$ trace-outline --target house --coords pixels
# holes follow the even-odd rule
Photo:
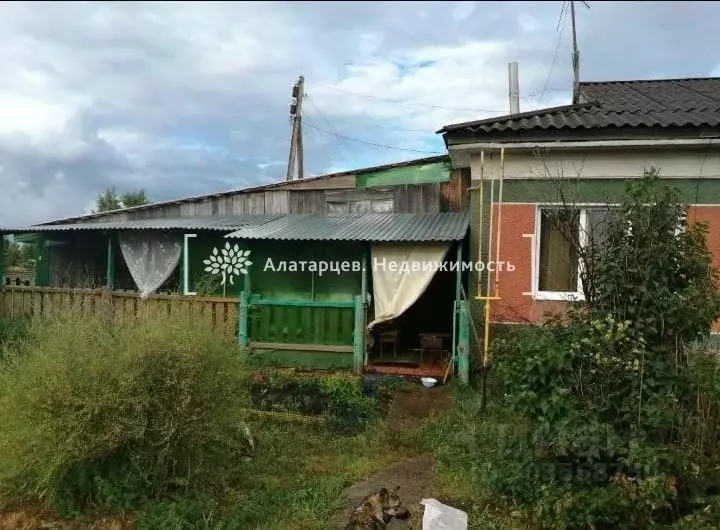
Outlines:
[[[477,257],[479,251],[484,262],[497,262],[494,273],[474,271],[470,284],[474,297],[492,298],[490,321],[504,323],[540,322],[546,312],[561,308],[568,300],[582,299],[578,257],[572,253],[569,242],[554,231],[552,220],[560,203],[572,205],[580,245],[586,239],[582,234],[592,233],[608,205],[614,205],[625,189],[626,180],[640,177],[646,169],[657,168],[661,176],[681,190],[690,207],[689,218],[709,223],[709,247],[714,253],[716,265],[720,265],[720,78],[691,78],[578,83],[576,104],[445,126],[438,132],[442,134],[455,168],[470,170],[472,180],[470,254]]]
[[[146,297],[158,292],[172,292],[189,297],[201,295],[239,300],[238,340],[271,360],[314,367],[345,366],[357,370],[443,376],[460,335],[467,337],[467,312],[460,298],[463,277],[457,264],[450,266],[467,252],[469,170],[454,170],[447,155],[363,169],[58,220],[33,226],[0,228],[0,233],[11,233],[38,245],[36,288],[136,290]],[[434,269],[421,266],[411,276],[386,265],[415,262],[440,265]],[[467,347],[454,363],[464,380],[468,376]],[[422,343],[434,339],[434,348]]]

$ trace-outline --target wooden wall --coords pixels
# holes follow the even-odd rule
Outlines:
[[[168,218],[206,216],[227,216],[253,214],[291,214],[369,212],[428,213],[451,211],[463,211],[469,209],[469,198],[467,190],[470,185],[470,174],[468,169],[454,169],[448,182],[399,185],[360,189],[355,188],[355,177],[351,175],[307,182],[295,181],[281,187],[265,190],[213,196],[180,203],[160,204],[151,208],[113,214],[77,222],[108,222],[150,218]]]

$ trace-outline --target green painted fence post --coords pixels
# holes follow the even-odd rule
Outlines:
[[[248,345],[248,327],[249,305],[249,292],[244,290],[240,293],[238,317],[239,319],[239,324],[238,341],[240,346],[244,347]]]
[[[464,300],[458,302],[459,310],[459,334],[457,348],[458,370],[458,376],[462,385],[467,385],[469,378],[469,344],[470,340],[469,325],[468,301]]]
[[[361,296],[355,296],[354,315],[355,316],[354,323],[353,357],[354,370],[357,374],[362,373],[364,360],[364,313],[364,304]]]

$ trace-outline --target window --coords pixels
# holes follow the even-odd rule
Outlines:
[[[607,237],[607,229],[616,211],[611,207],[596,207],[574,208],[544,207],[540,208],[538,213],[537,256],[535,291],[535,298],[543,300],[565,300],[582,299],[581,269],[580,250],[592,243],[594,248],[601,249]]]

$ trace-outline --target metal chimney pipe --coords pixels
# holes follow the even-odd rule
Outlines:
[[[510,114],[518,114],[520,111],[519,83],[518,62],[510,62],[508,65],[509,93],[509,104]]]

